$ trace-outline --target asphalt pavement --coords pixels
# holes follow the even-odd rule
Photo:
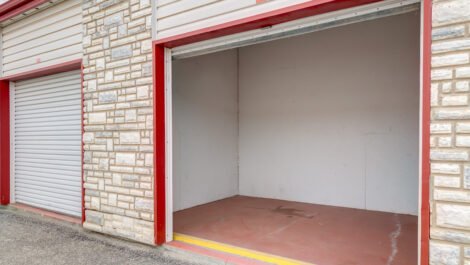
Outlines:
[[[23,264],[27,265],[38,264],[65,264],[69,265],[76,264],[110,265],[127,264],[176,264],[186,264],[190,265],[205,264],[225,264],[220,261],[180,250],[167,247],[156,247],[144,245],[87,231],[79,226],[51,219],[35,214],[13,209],[9,207],[0,207],[0,264],[10,265]]]

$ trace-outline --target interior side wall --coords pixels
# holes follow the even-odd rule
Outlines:
[[[173,162],[174,210],[176,211],[238,194],[238,95],[237,50],[231,50],[225,52],[217,53],[173,62]]]
[[[417,214],[418,208],[419,70],[419,12],[405,14],[351,25],[292,38],[241,48],[239,52],[240,126],[239,154],[240,193],[244,195],[282,199],[366,209],[404,213]]]

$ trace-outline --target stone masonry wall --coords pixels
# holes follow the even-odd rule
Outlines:
[[[122,237],[150,244],[154,244],[153,201],[153,130],[151,19],[151,0],[83,0],[82,5],[83,9],[84,89],[84,164],[86,221],[84,227],[91,230]]]
[[[470,265],[470,108],[469,103],[470,83],[470,0],[433,0],[433,22],[431,106],[432,110],[431,135],[431,228],[430,265]]]

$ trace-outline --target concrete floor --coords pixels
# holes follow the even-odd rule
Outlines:
[[[355,264],[368,265],[417,265],[417,217],[413,216],[311,204],[240,196],[226,199],[180,211],[174,214],[174,231],[180,233],[227,244],[321,265],[351,265]]]
[[[157,248],[134,243],[85,231],[79,226],[52,220],[39,216],[21,211],[15,211],[10,208],[0,207],[0,264],[10,265],[23,264],[31,265],[36,264],[91,264],[109,265],[127,264],[225,264],[207,257],[194,255],[180,250],[165,248]]]

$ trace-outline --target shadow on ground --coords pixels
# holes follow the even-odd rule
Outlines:
[[[0,264],[14,265],[19,264],[91,264],[95,265],[100,264],[176,264],[222,264],[208,258],[164,247],[157,248],[101,235],[85,231],[78,225],[71,225],[57,221],[44,218],[40,216],[6,208],[0,208]]]

